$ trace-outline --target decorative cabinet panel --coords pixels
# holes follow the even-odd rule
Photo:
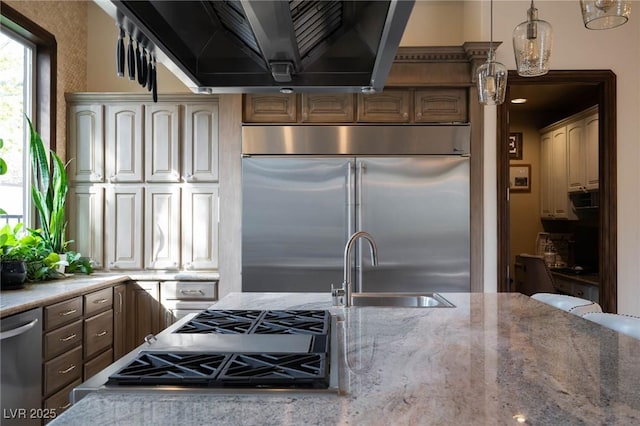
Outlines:
[[[183,267],[188,270],[203,270],[218,269],[218,263],[219,217],[219,196],[217,186],[208,185],[206,186],[188,186],[183,189],[182,210],[182,245]]]
[[[141,104],[129,103],[117,104],[106,104],[105,121],[107,177],[110,183],[134,182],[142,182],[144,177],[143,172],[143,153],[142,149],[144,144],[142,122],[143,116]]]
[[[184,159],[183,179],[187,182],[218,182],[219,158],[218,152],[219,140],[218,123],[219,119],[218,104],[206,103],[208,104],[185,104],[185,130],[183,147]]]
[[[101,186],[94,186],[84,184],[69,188],[67,201],[69,210],[74,218],[68,222],[68,234],[74,239],[73,246],[76,251],[92,259],[94,263],[94,267],[98,269],[102,268],[104,263],[103,243],[104,201],[104,188]]]
[[[106,209],[106,239],[108,258],[108,268],[113,269],[142,269],[143,265],[142,258],[142,240],[141,235],[143,228],[143,189],[139,186],[134,186],[122,184],[111,185],[107,190]]]
[[[176,182],[180,181],[179,160],[179,106],[172,104],[159,104],[145,105],[145,181],[150,182]]]
[[[386,90],[382,92],[374,94],[358,94],[357,122],[410,122],[410,117],[409,113],[410,107],[410,96],[411,92],[407,91],[393,90]]]
[[[576,219],[567,191],[567,139],[566,126],[544,133],[541,139],[541,153],[542,151],[541,164],[542,185],[541,192],[541,215],[542,219]]]
[[[443,122],[468,122],[467,105],[467,93],[466,89],[431,89],[427,90],[416,90],[414,94],[414,122],[430,122],[434,123]]]
[[[114,316],[114,333],[113,352],[114,360],[117,360],[134,348],[129,348],[127,337],[127,326],[128,326],[126,314],[127,310],[127,290],[129,286],[126,284],[120,284],[114,287],[114,302],[113,306]]]
[[[103,122],[103,105],[81,105],[73,105],[68,108],[68,122],[69,153],[68,157],[72,160],[69,164],[69,180],[76,182],[102,182],[104,178],[104,145]]]
[[[354,94],[302,94],[302,122],[353,122],[354,116]]]
[[[296,94],[246,94],[242,96],[244,100],[243,117],[243,122],[268,123],[292,123],[296,122],[297,99]]]
[[[599,185],[599,168],[598,161],[599,157],[598,153],[599,141],[599,121],[597,108],[592,108],[586,111],[590,114],[584,118],[573,119],[567,126],[568,140],[568,188],[569,192],[579,192],[598,189]]]
[[[180,188],[176,187],[150,185],[145,192],[145,269],[178,269],[180,265]]]

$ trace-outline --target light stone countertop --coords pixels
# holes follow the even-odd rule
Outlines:
[[[167,273],[156,271],[124,271],[120,273],[97,272],[90,275],[84,275],[80,274],[63,279],[30,283],[26,283],[24,289],[8,290],[0,291],[0,317],[4,317],[25,311],[29,309],[40,307],[93,291],[131,280],[183,280],[187,281],[196,280],[212,281],[219,279],[219,274],[215,272],[171,272]]]
[[[299,425],[306,424],[329,425],[498,425],[519,424],[517,420],[538,425],[640,424],[640,341],[541,303],[521,294],[443,293],[457,307],[432,309],[355,307],[331,308],[329,293],[232,293],[219,302],[213,308],[226,309],[329,309],[347,323],[346,351],[350,367],[340,358],[339,375],[341,393],[274,393],[231,395],[187,392],[161,393],[98,391],[85,397],[54,421],[52,425],[166,425]]]

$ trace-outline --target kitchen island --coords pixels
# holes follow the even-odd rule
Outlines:
[[[338,317],[336,331],[342,344],[338,361],[332,360],[331,368],[338,368],[340,392],[272,392],[232,394],[178,390],[169,392],[98,391],[88,395],[51,423],[55,425],[148,424],[158,425],[341,424],[374,425],[405,424],[513,424],[525,422],[532,424],[640,424],[640,363],[636,360],[640,351],[640,341],[543,304],[521,294],[443,293],[456,307],[430,309],[365,307],[333,308],[329,293],[233,293],[214,305],[214,309],[327,309]]]

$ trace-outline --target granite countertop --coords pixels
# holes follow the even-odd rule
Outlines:
[[[89,394],[51,423],[56,426],[85,424],[88,418],[93,425],[188,425],[319,424],[336,425],[443,424],[515,424],[522,421],[531,424],[640,424],[640,365],[637,361],[640,350],[640,341],[541,303],[521,294],[444,293],[445,297],[455,304],[455,308],[415,309],[361,307],[331,308],[329,293],[232,293],[219,302],[213,308],[226,309],[328,309],[341,318],[348,332],[337,331],[346,340],[338,364],[341,393],[287,393],[233,394],[177,392],[159,393],[100,391]]]
[[[4,317],[25,311],[33,308],[40,307],[89,292],[131,280],[201,280],[210,281],[219,279],[219,272],[170,272],[148,271],[126,271],[119,273],[96,272],[90,275],[77,275],[63,279],[31,283],[26,283],[24,288],[15,290],[6,290],[0,291],[0,317]]]

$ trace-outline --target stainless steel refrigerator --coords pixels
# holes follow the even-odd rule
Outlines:
[[[470,129],[468,125],[439,125],[431,126],[243,126],[242,191],[242,291],[306,292],[311,291],[329,292],[332,284],[339,288],[343,280],[343,255],[345,243],[353,232],[363,229],[373,235],[378,247],[379,265],[373,268],[366,246],[359,242],[354,259],[354,282],[356,291],[427,292],[466,292],[470,290],[469,189],[469,161]]]

